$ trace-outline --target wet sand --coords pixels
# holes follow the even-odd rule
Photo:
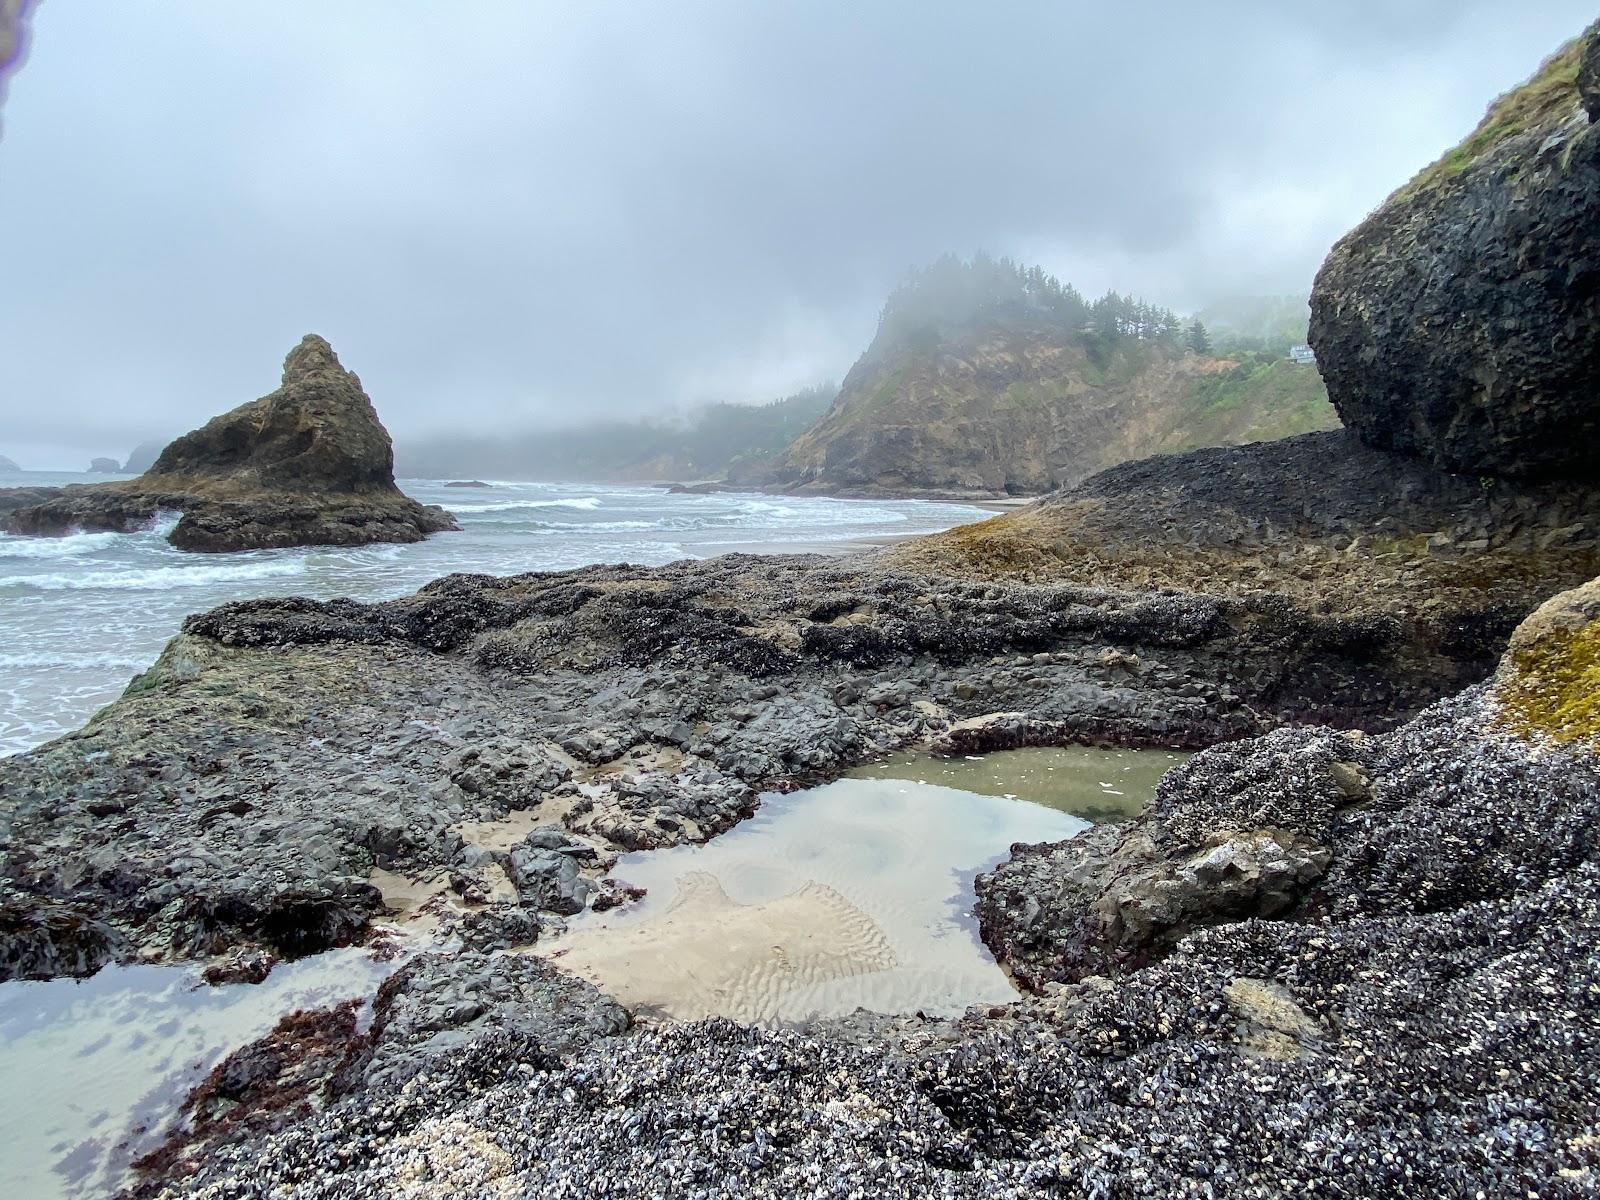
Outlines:
[[[632,1007],[684,1021],[718,1015],[760,1025],[869,1010],[954,1015],[974,1005],[1014,1000],[1015,989],[978,938],[971,911],[973,877],[1002,859],[1012,842],[1059,840],[1087,829],[1091,821],[1073,810],[1107,816],[1146,802],[1156,779],[1182,755],[1074,750],[1001,753],[967,761],[964,773],[989,793],[942,785],[926,769],[931,763],[964,775],[954,762],[909,758],[789,796],[766,796],[756,816],[709,843],[623,856],[611,873],[620,883],[648,888],[646,901],[619,911],[574,917],[567,935],[535,948]],[[1041,804],[1017,797],[1038,792]],[[1015,790],[1000,793],[1002,779]]]

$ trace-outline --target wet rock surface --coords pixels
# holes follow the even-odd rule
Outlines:
[[[1548,596],[1600,573],[1600,485],[1574,481],[1534,482],[1451,474],[1421,460],[1372,448],[1348,431],[1332,431],[1241,447],[1210,449],[1122,464],[1019,511],[896,546],[884,556],[896,566],[974,578],[1105,585],[1152,591],[1180,589],[1236,598],[1293,602],[1316,613],[1360,616],[1375,634],[1390,617],[1421,624],[1441,643],[1458,645],[1485,638],[1499,646],[1517,620]]]
[[[150,1197],[196,1173],[220,1148],[256,1144],[272,1133],[298,1125],[354,1095],[392,1092],[439,1059],[515,1047],[515,1062],[558,1062],[597,1040],[622,1034],[631,1026],[627,1012],[587,984],[530,955],[486,955],[469,950],[456,954],[422,953],[383,982],[367,1015],[360,1001],[286,1015],[272,1032],[230,1054],[192,1091],[182,1107],[185,1120],[165,1141],[134,1164],[140,1179],[127,1194]]]
[[[326,340],[309,334],[286,357],[280,389],[222,415],[168,445],[144,474],[128,482],[49,489],[0,489],[0,523],[12,534],[52,536],[83,530],[129,531],[149,526],[164,514],[182,513],[168,540],[182,550],[216,552],[304,545],[349,545],[373,542],[416,542],[431,533],[457,528],[445,510],[416,503],[395,487],[391,442],[358,378],[343,368]]]
[[[1600,109],[1595,80],[1596,26],[1556,54],[1531,81],[1496,101],[1475,133],[1397,193],[1336,245],[1316,278],[1309,335],[1331,398],[1345,424],[1375,446],[1419,455],[1451,471],[1532,476],[1595,476],[1600,464],[1600,136],[1592,122]]]
[[[653,569],[614,567],[506,578],[448,577],[405,599],[374,605],[294,599],[231,604],[192,619],[154,667],[84,730],[0,765],[0,811],[7,825],[0,916],[47,904],[61,917],[33,925],[13,972],[39,973],[53,960],[47,933],[102,922],[115,937],[91,953],[62,948],[59,958],[91,970],[106,958],[198,959],[248,946],[289,958],[360,939],[386,908],[373,871],[417,879],[450,873],[463,900],[486,903],[501,871],[526,908],[560,915],[583,907],[599,868],[586,857],[707,839],[754,811],[760,791],[820,780],[881,753],[954,736],[962,747],[1088,742],[1195,747],[1302,720],[1383,726],[1490,672],[1515,605],[1492,612],[1478,635],[1441,642],[1426,623],[1390,614],[1318,614],[1274,596],[1233,598],[965,580],[884,569],[876,560],[730,557]],[[489,846],[468,826],[522,819],[514,841]]]
[[[332,1103],[262,1137],[218,1144],[189,1174],[147,1177],[145,1194],[219,1197],[558,1194],[759,1196],[1290,1195],[1588,1195],[1600,1181],[1592,1082],[1600,1068],[1600,860],[1588,832],[1600,811],[1600,760],[1499,730],[1492,684],[1438,704],[1396,732],[1359,739],[1333,732],[1289,731],[1206,752],[1169,778],[1151,812],[1122,834],[1144,831],[1152,860],[1189,861],[1201,832],[1267,829],[1326,848],[1314,878],[1295,880],[1267,917],[1225,891],[1223,908],[1139,955],[1106,956],[1103,973],[1038,984],[1043,993],[952,1021],[862,1016],[800,1028],[756,1030],[719,1020],[622,1032],[619,1022],[582,1018],[577,1037],[507,1020],[430,1054],[427,1031],[507,956],[436,958],[427,985],[395,983],[416,1016],[389,1022],[407,1057],[402,1085],[370,1075]],[[989,897],[1020,869],[1090,895],[1070,859],[1021,855],[980,887]],[[1051,920],[1072,928],[1076,913],[1062,906]]]

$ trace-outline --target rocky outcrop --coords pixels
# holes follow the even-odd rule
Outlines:
[[[1202,752],[1163,779],[1148,813],[1137,821],[1067,842],[1016,848],[1010,860],[978,880],[978,913],[987,943],[1031,989],[1138,968],[1172,951],[1197,928],[1253,918],[1319,922],[1391,912],[1434,913],[1525,895],[1573,872],[1595,874],[1600,863],[1586,830],[1600,813],[1600,726],[1593,700],[1600,621],[1599,580],[1551,600],[1520,626],[1496,678],[1436,706],[1393,734],[1371,736],[1312,729],[1288,730]]]
[[[910,1195],[1589,1195],[1600,1181],[1595,1144],[1600,914],[1600,758],[1506,728],[1498,680],[1437,704],[1396,732],[1362,738],[1328,730],[1287,731],[1205,752],[1166,779],[1149,814],[1088,841],[1024,848],[978,884],[985,937],[1037,994],[953,1020],[860,1017],[764,1031],[721,1020],[624,1030],[589,997],[568,994],[524,957],[432,954],[378,1000],[370,1068],[359,1049],[304,1110],[273,1120],[270,1080],[299,1097],[333,1055],[284,1056],[285,1043],[340,1021],[298,1022],[235,1054],[190,1101],[198,1117],[228,1088],[264,1120],[259,1134],[236,1136],[203,1122],[140,1194],[207,1197],[384,1195],[403,1179],[414,1194],[662,1194],[663,1178],[739,1196]],[[1538,646],[1554,629],[1593,629],[1581,596],[1527,627],[1517,641]]]
[[[1518,620],[1549,595],[1600,571],[1600,486],[1582,483],[1488,481],[1453,475],[1420,461],[1367,447],[1348,431],[1333,431],[1244,447],[1211,449],[1126,463],[1018,511],[894,547],[885,558],[907,569],[965,576],[1156,590],[1175,588],[1221,596],[1289,599],[1311,611],[1418,621],[1438,645],[1478,639],[1496,655]]]
[[[115,459],[103,457],[96,457],[91,460],[87,469],[88,473],[109,474],[115,474],[121,472],[121,464]]]
[[[1130,338],[1108,346],[1076,329],[981,327],[908,342],[880,337],[851,370],[829,412],[773,462],[731,472],[731,481],[784,490],[850,494],[919,494],[953,496],[1036,494],[1072,484],[1112,464],[1166,450],[1268,438],[1337,426],[1314,371],[1285,363],[1262,366],[1194,355]]]
[[[1524,736],[1600,752],[1600,583],[1599,579],[1583,587],[1561,594],[1542,606],[1517,629],[1496,679],[1495,697],[1503,723]]]
[[[1344,422],[1372,445],[1423,457],[1448,470],[1472,474],[1593,477],[1600,469],[1600,128],[1594,127],[1596,31],[1592,30],[1555,54],[1531,81],[1496,101],[1473,134],[1400,190],[1333,248],[1313,290],[1310,336],[1329,395]]]
[[[120,957],[186,959],[251,946],[294,955],[360,938],[384,907],[371,872],[450,873],[462,895],[490,896],[497,871],[527,912],[570,913],[593,897],[583,841],[609,854],[707,839],[750,814],[761,791],[828,776],[880,753],[936,739],[985,714],[1014,714],[1004,745],[1082,741],[1199,747],[1301,721],[1383,728],[1492,672],[1513,626],[1553,591],[1596,573],[1596,496],[1551,485],[1486,489],[1333,434],[1124,466],[1049,504],[858,561],[733,556],[656,568],[606,567],[501,578],[456,575],[386,604],[290,599],[238,602],[192,618],[155,667],[85,730],[0,766],[0,810],[9,814],[0,927],[29,931],[11,958],[19,975]],[[1241,843],[1215,871],[1250,855],[1265,890],[1239,896],[1240,911],[1291,899],[1316,857],[1297,842]],[[531,810],[544,814],[533,833],[499,849],[478,844],[459,827]],[[47,935],[72,914],[110,927],[97,955],[51,945]],[[1166,922],[1176,932],[1194,921],[1180,910]]]
[[[224,414],[168,444],[144,478],[152,482],[165,478],[188,480],[219,479],[235,486],[249,486],[266,490],[356,493],[394,488],[392,444],[358,378],[342,367],[327,340],[309,334],[286,356],[280,390]]]
[[[631,1023],[626,1011],[588,984],[534,956],[490,956],[469,950],[459,955],[420,954],[387,979],[374,998],[370,1023],[361,1020],[359,1000],[331,1009],[290,1013],[269,1034],[231,1053],[194,1088],[182,1106],[186,1122],[136,1164],[141,1180],[128,1197],[159,1196],[163,1186],[180,1186],[225,1146],[239,1149],[308,1120],[356,1092],[396,1092],[404,1082],[444,1055],[470,1054],[482,1062],[490,1078],[500,1078],[511,1064],[555,1063],[597,1041],[622,1035]]]
[[[0,473],[14,473],[19,472],[23,469],[12,460],[4,455],[0,455]]]
[[[169,444],[146,473],[126,483],[72,487],[48,493],[0,491],[0,518],[11,533],[48,536],[80,530],[127,531],[149,525],[165,512],[182,514],[169,539],[181,549],[210,552],[306,545],[411,542],[457,526],[445,510],[411,501],[394,484],[391,442],[357,376],[343,368],[325,339],[310,334],[287,356],[279,390],[233,410]]]

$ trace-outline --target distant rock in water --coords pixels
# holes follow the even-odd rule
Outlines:
[[[431,533],[457,528],[452,517],[438,506],[423,506],[401,493],[394,483],[392,444],[357,376],[342,367],[327,341],[309,334],[286,357],[280,389],[222,415],[168,445],[142,477],[126,482],[55,489],[41,496],[41,489],[0,491],[0,520],[12,534],[57,535],[80,529],[127,531],[147,525],[165,510],[183,514],[169,539],[181,549],[211,552],[303,545],[417,541]]]
[[[13,473],[20,472],[22,469],[17,463],[4,455],[0,455],[0,473]]]
[[[1331,398],[1345,423],[1372,445],[1421,456],[1450,471],[1521,476],[1592,476],[1600,471],[1600,127],[1600,29],[1599,24],[1557,52],[1529,82],[1497,100],[1473,134],[1402,188],[1334,248],[1315,281],[1310,337]]]
[[[164,443],[156,441],[143,441],[136,446],[123,464],[122,469],[126,474],[142,474],[153,466],[164,447]]]
[[[88,469],[88,473],[111,474],[120,473],[122,469],[121,465],[117,460],[106,457],[96,457],[91,459]]]
[[[457,488],[490,488],[492,485],[483,481],[473,480],[453,480],[442,484],[446,487]]]

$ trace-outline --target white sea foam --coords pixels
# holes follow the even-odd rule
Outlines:
[[[62,653],[23,653],[19,654],[0,654],[0,670],[81,669],[116,671],[141,671],[149,665],[148,660],[108,653],[93,653],[78,655]]]
[[[521,500],[475,505],[463,505],[453,504],[449,506],[451,512],[458,514],[473,514],[556,507],[574,509],[595,509],[600,507],[602,502],[598,496],[536,500]]]
[[[141,570],[111,570],[69,574],[64,573],[0,577],[0,590],[13,589],[48,592],[91,590],[140,591],[204,586],[301,575],[307,570],[303,559],[296,558],[222,564],[156,568]]]
[[[79,557],[106,549],[125,536],[114,532],[80,533],[58,537],[29,537],[0,534],[0,559],[55,559]]]

